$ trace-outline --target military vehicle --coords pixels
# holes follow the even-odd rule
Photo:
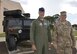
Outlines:
[[[10,10],[8,11],[4,11],[4,15],[3,26],[3,31],[5,32],[6,36],[5,35],[6,39],[7,46],[9,50],[10,51],[18,49],[17,48],[18,43],[19,43],[25,40],[25,41],[30,40],[30,26],[32,22],[34,19],[30,19],[30,14],[28,13],[22,14],[22,11],[20,10]]]

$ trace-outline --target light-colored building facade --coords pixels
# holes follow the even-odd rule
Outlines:
[[[3,19],[4,15],[3,17],[3,12],[9,10],[14,10],[18,9],[22,10],[23,13],[24,11],[22,7],[21,7],[20,3],[14,1],[8,0],[0,0],[0,32],[1,34],[3,32],[3,28],[2,23]]]

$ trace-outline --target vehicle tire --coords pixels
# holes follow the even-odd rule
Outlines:
[[[11,51],[16,50],[16,44],[15,37],[13,36],[9,36],[7,43],[7,46],[10,52]]]

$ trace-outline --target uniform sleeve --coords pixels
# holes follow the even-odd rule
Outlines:
[[[70,34],[72,41],[73,46],[77,45],[76,44],[75,36],[73,34],[73,29],[71,27],[71,33]]]
[[[75,46],[76,45],[76,41],[75,37],[73,33],[73,30],[70,22],[68,22],[70,27],[71,27],[71,31],[70,34],[72,41],[72,45]]]
[[[51,33],[50,24],[49,22],[48,31],[48,42],[50,42],[50,44],[52,40],[51,37]]]
[[[35,30],[35,22],[33,21],[30,28],[30,39],[32,44],[34,44],[35,40],[34,42]]]
[[[56,23],[54,23],[52,33],[52,42],[55,47],[57,47],[57,30]]]

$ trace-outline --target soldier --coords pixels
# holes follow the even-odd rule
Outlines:
[[[51,44],[55,47],[57,54],[72,54],[72,47],[75,47],[75,39],[73,34],[72,27],[70,22],[66,20],[67,14],[66,16],[66,11],[62,11],[61,13],[60,11],[60,20],[58,22],[54,24],[54,29],[53,33],[52,42]]]
[[[48,54],[48,43],[52,42],[51,41],[51,35],[49,29],[50,31],[49,25],[50,23],[46,20],[44,18],[45,11],[44,8],[39,8],[39,17],[35,20],[33,21],[31,26],[30,33],[30,38],[32,42],[32,50],[34,50],[34,54]]]

